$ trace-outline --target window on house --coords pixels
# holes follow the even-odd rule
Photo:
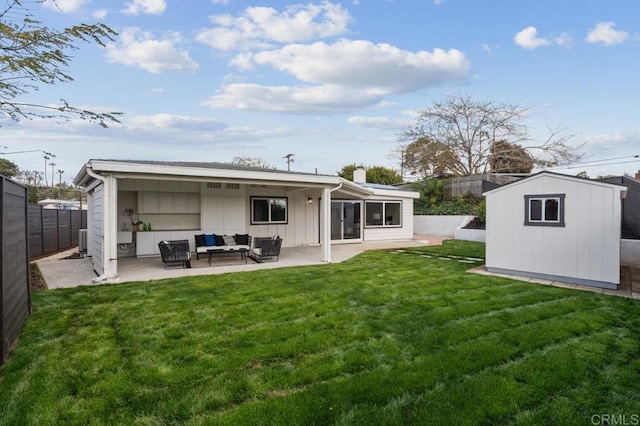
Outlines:
[[[288,199],[285,197],[251,197],[251,224],[286,224],[288,216]]]
[[[547,194],[543,195],[525,195],[525,226],[551,226],[564,227],[564,206],[565,194]]]
[[[383,227],[388,226],[393,227],[397,227],[401,226],[401,202],[397,201],[367,201],[365,204],[365,227]]]

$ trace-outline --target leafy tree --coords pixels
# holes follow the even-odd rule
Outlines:
[[[275,167],[269,164],[264,160],[260,158],[246,157],[234,157],[231,163],[235,165],[258,168],[275,169]]]
[[[518,144],[508,142],[503,139],[492,144],[491,149],[490,166],[490,171],[494,173],[531,173],[534,165],[534,160],[524,147]]]
[[[433,103],[432,107],[419,111],[414,127],[406,127],[400,135],[401,151],[408,154],[416,155],[417,159],[405,163],[408,172],[422,176],[448,174],[458,176],[464,176],[487,173],[492,170],[493,149],[498,144],[503,143],[518,149],[500,152],[500,163],[512,164],[524,160],[523,153],[528,154],[533,160],[534,165],[547,167],[562,165],[581,159],[580,147],[569,146],[570,137],[563,136],[560,129],[548,129],[549,134],[546,139],[539,141],[532,140],[529,127],[520,122],[529,111],[525,108],[517,105],[475,100],[468,95],[458,94]],[[507,161],[507,154],[513,152],[517,159]]]
[[[408,144],[404,150],[403,168],[409,170],[412,175],[416,175],[423,179],[435,176],[441,176],[446,175],[449,171],[448,165],[455,161],[453,153],[446,144],[438,141],[434,141],[424,137],[420,137],[415,141]]]
[[[6,159],[2,158],[0,158],[0,174],[10,178],[16,176],[19,172],[19,167],[14,163]]]
[[[366,173],[366,181],[369,183],[375,183],[379,184],[390,185],[402,183],[402,176],[395,170],[381,166],[371,166],[365,167]],[[343,166],[341,170],[337,174],[342,178],[353,181],[353,176],[354,172],[358,166],[354,163]]]
[[[77,49],[76,42],[96,43],[104,47],[107,42],[114,40],[115,32],[105,24],[81,24],[59,30],[50,28],[33,16],[28,7],[23,5],[28,2],[31,6],[45,2],[42,0],[25,1],[20,0],[7,0],[0,10],[0,115],[6,116],[14,120],[39,118],[68,120],[75,117],[97,123],[106,128],[108,122],[117,122],[118,112],[99,113],[72,106],[63,98],[60,105],[21,102],[19,98],[38,90],[40,86],[71,82],[73,79],[66,69],[72,58],[69,52]]]

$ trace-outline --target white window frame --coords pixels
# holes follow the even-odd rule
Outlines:
[[[260,225],[283,224],[288,224],[288,197],[272,196],[273,197],[255,196],[251,196],[250,199],[250,213],[251,225]],[[254,217],[254,202],[255,200],[267,201],[268,207],[268,216],[269,216],[267,221],[256,221]],[[271,205],[273,201],[284,201],[285,215],[284,220],[280,221],[272,220],[271,213]]]
[[[524,226],[540,226],[561,227],[565,227],[564,215],[565,209],[565,194],[542,194],[538,195],[525,195],[525,219]],[[558,206],[557,219],[553,220],[546,218],[546,201],[555,200]],[[541,219],[532,219],[531,216],[532,201],[541,201]]]
[[[401,228],[403,225],[403,202],[394,200],[395,201],[377,200],[365,200],[365,209],[364,213],[365,219],[365,228]],[[378,225],[374,225],[368,224],[368,217],[367,213],[369,204],[382,204],[382,224]],[[399,205],[399,224],[386,224],[386,217],[387,205],[391,204],[395,204]]]

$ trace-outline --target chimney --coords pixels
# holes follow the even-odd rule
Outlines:
[[[359,166],[354,170],[353,177],[353,181],[356,183],[366,183],[366,171],[363,166]]]

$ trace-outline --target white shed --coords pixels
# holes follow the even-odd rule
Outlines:
[[[620,270],[620,247],[622,212],[621,201],[625,196],[627,187],[545,171],[484,193],[487,205],[486,244],[486,266],[488,271],[614,289],[619,285]]]

